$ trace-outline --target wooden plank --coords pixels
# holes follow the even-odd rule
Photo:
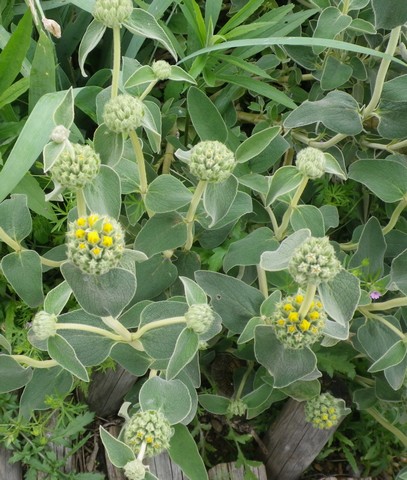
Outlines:
[[[185,476],[179,467],[170,458],[167,452],[163,452],[149,460],[150,471],[161,480],[188,480],[190,477]]]
[[[236,467],[236,463],[223,463],[225,464],[220,464],[210,469],[208,473],[209,477],[209,480],[244,480],[244,476],[245,472],[243,467]],[[262,465],[258,467],[250,467],[251,472],[255,475],[258,480],[267,480],[266,468]]]
[[[19,462],[11,464],[9,461],[10,457],[13,455],[13,451],[0,447],[0,480],[23,480],[21,464]]]
[[[304,408],[304,402],[298,402],[290,398],[285,405],[277,420],[270,428],[263,440],[268,452],[264,459],[269,480],[295,480],[299,479],[302,473],[308,468],[327,442],[330,437],[336,430],[337,426],[327,430],[320,430],[316,429],[309,423],[305,421]]]
[[[105,372],[97,372],[92,376],[87,402],[92,410],[100,417],[105,417],[117,413],[123,402],[124,397],[138,379],[118,364],[115,370],[109,370]]]

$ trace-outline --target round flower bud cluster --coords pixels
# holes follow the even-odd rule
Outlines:
[[[186,324],[188,328],[192,329],[196,334],[202,334],[208,331],[211,326],[213,322],[215,317],[212,309],[209,305],[205,304],[192,304],[189,308],[185,315]]]
[[[246,413],[247,407],[247,405],[240,399],[238,400],[232,400],[227,409],[227,416],[231,417],[236,416],[242,416]]]
[[[307,422],[311,423],[315,428],[322,429],[329,429],[338,424],[340,417],[347,414],[350,410],[346,408],[344,400],[335,398],[330,393],[324,393],[307,401],[305,407],[305,417]]]
[[[299,151],[296,158],[296,165],[299,171],[309,178],[314,179],[318,178],[324,175],[326,166],[326,158],[324,154],[321,150],[312,147],[308,147]]]
[[[105,124],[108,129],[116,133],[127,133],[141,126],[144,113],[144,106],[141,100],[128,94],[121,94],[109,100],[105,105],[103,115],[103,119]]]
[[[146,470],[146,466],[143,464],[141,460],[135,459],[135,460],[128,462],[124,467],[124,473],[126,477],[130,480],[143,480],[145,477]]]
[[[96,214],[92,214],[86,217],[80,217],[75,221],[70,223],[67,235],[67,254],[69,259],[85,273],[98,275],[106,273],[111,269],[117,265],[122,255],[125,246],[123,230],[117,221],[107,216],[100,216]]]
[[[200,180],[216,183],[225,181],[230,175],[236,165],[236,161],[234,155],[225,145],[218,141],[202,141],[193,147],[190,153],[190,162],[189,167],[192,174]]]
[[[171,73],[171,65],[167,62],[163,60],[159,60],[153,62],[151,67],[155,76],[158,80],[166,80],[170,77]]]
[[[297,293],[297,295],[287,297],[281,302],[276,305],[276,310],[272,316],[265,321],[274,328],[275,334],[278,339],[286,348],[293,349],[301,349],[314,343],[321,338],[323,329],[326,321],[326,314],[322,306],[321,302],[316,299],[311,304],[308,312],[302,319],[298,313],[304,300],[302,293]]]
[[[55,336],[57,331],[56,326],[57,318],[54,314],[50,314],[44,311],[39,311],[35,316],[32,323],[32,330],[36,338],[40,340],[45,340],[52,336]]]
[[[96,0],[93,15],[95,19],[107,27],[111,28],[119,26],[129,18],[133,10],[133,4],[132,0]]]
[[[288,267],[289,272],[297,283],[301,285],[313,284],[317,285],[322,282],[327,282],[334,278],[339,272],[341,268],[341,264],[336,257],[335,252],[327,237],[320,238],[310,237],[299,246],[295,250],[289,262]]]
[[[158,411],[149,410],[147,411],[140,411],[132,416],[125,428],[124,435],[124,442],[133,450],[136,455],[140,452],[143,443],[146,443],[145,457],[151,457],[158,454],[162,451],[169,448],[169,442],[174,432],[169,423],[162,413]]]
[[[70,133],[69,129],[68,129],[62,125],[57,125],[53,130],[50,137],[53,142],[58,143],[63,143],[67,140],[68,140]]]
[[[99,172],[101,162],[99,155],[95,152],[93,148],[88,145],[72,144],[72,149],[65,149],[57,159],[51,169],[52,178],[57,182],[64,187],[75,189],[82,188],[93,180]]]

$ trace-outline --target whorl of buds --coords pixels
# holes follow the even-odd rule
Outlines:
[[[145,444],[145,457],[151,457],[156,455],[162,451],[169,448],[169,442],[174,432],[168,421],[161,412],[152,410],[140,411],[132,416],[125,427],[124,434],[124,442],[133,450],[136,455],[140,452],[142,445]]]
[[[231,174],[236,164],[236,161],[234,155],[225,145],[218,141],[209,141],[202,141],[193,147],[190,153],[190,160],[189,167],[192,174],[200,180],[216,183],[225,181]]]
[[[300,291],[294,296],[288,296],[276,305],[276,309],[272,317],[266,319],[266,323],[272,326],[278,340],[288,349],[301,349],[314,343],[320,339],[327,317],[320,301],[316,299],[311,303],[308,313],[301,319],[299,312],[301,306],[305,298]]]
[[[141,460],[136,459],[127,463],[124,467],[124,473],[126,477],[130,480],[143,480],[145,477],[146,469],[147,467],[143,464]]]
[[[53,142],[58,143],[63,143],[67,140],[69,139],[69,135],[70,133],[69,129],[68,129],[62,125],[57,125],[53,130],[50,137]]]
[[[186,324],[188,328],[192,329],[196,334],[202,334],[208,331],[211,326],[213,322],[215,317],[212,309],[209,305],[205,304],[192,304],[189,308],[185,315]]]
[[[104,123],[108,129],[116,133],[127,133],[141,126],[144,113],[144,106],[141,100],[128,94],[121,94],[111,99],[105,104],[103,116]]]
[[[321,150],[312,147],[308,147],[299,151],[296,158],[296,165],[299,171],[311,179],[315,179],[320,177],[324,175],[325,171],[326,163],[326,158],[324,154]]]
[[[75,221],[70,223],[67,235],[67,255],[69,259],[85,273],[98,275],[106,273],[117,265],[123,253],[125,245],[123,231],[119,223],[115,220],[107,216],[100,216],[96,214],[92,214],[86,217],[80,217]]]
[[[227,416],[230,417],[237,416],[241,416],[245,415],[247,409],[247,405],[240,399],[238,400],[232,400],[229,405],[227,409]]]
[[[350,413],[350,409],[346,408],[344,400],[333,397],[330,393],[324,393],[307,401],[305,405],[305,417],[307,422],[312,423],[313,427],[319,429],[329,429],[334,426],[337,425],[341,417]]]
[[[39,311],[35,316],[32,323],[32,330],[36,338],[40,340],[45,340],[50,337],[55,336],[57,331],[56,326],[57,318],[54,314],[50,314],[44,311]]]
[[[72,144],[72,149],[65,149],[57,159],[51,169],[52,178],[64,187],[75,189],[82,188],[96,177],[99,171],[101,162],[99,155],[88,145]]]
[[[295,250],[289,262],[288,267],[289,272],[297,283],[301,285],[313,284],[315,285],[332,280],[339,272],[341,268],[341,264],[336,257],[334,249],[329,242],[327,237],[320,238],[310,237],[299,246]]]
[[[166,80],[170,77],[171,73],[171,65],[167,62],[163,60],[159,60],[153,62],[151,67],[155,76],[158,80]]]
[[[96,0],[93,15],[95,19],[107,27],[111,28],[119,26],[129,18],[133,10],[133,4],[132,0]]]

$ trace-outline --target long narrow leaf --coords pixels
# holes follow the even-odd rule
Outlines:
[[[358,53],[375,57],[387,59],[406,67],[407,63],[388,54],[384,53],[365,47],[342,41],[318,38],[300,37],[276,37],[272,38],[248,39],[230,41],[204,48],[193,53],[182,59],[179,64],[199,56],[215,51],[225,50],[233,48],[256,46],[290,45],[309,46],[319,46]]]

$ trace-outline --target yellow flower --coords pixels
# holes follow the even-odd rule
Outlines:
[[[316,320],[320,318],[320,315],[318,311],[314,311],[309,314],[309,318],[313,320]]]
[[[292,325],[288,327],[288,331],[291,333],[294,333],[296,331],[296,327]]]
[[[284,308],[285,311],[290,311],[294,309],[293,305],[289,303],[288,303],[286,304],[285,304],[283,308]]]
[[[105,223],[103,226],[103,232],[108,233],[110,233],[114,228],[111,223]]]
[[[79,245],[79,249],[83,250],[84,249],[86,248],[86,244],[84,243],[80,243]]]
[[[285,320],[283,319],[279,319],[278,321],[277,319],[277,324],[280,326],[284,326],[285,324]]]
[[[87,234],[87,239],[89,243],[94,244],[98,243],[100,239],[99,235],[97,231],[92,231]]]
[[[303,319],[300,324],[300,327],[302,331],[308,331],[311,325],[311,323],[305,319]]]
[[[299,319],[299,313],[297,312],[292,312],[288,315],[288,319],[293,322],[297,322]]]
[[[77,225],[82,227],[86,226],[87,222],[85,218],[81,217],[77,219]]]
[[[304,299],[303,295],[302,295],[298,294],[300,295],[296,295],[295,299],[296,303],[302,304],[300,303],[302,303]]]
[[[82,229],[77,229],[75,233],[76,238],[84,238],[86,232]]]
[[[146,443],[150,444],[153,443],[154,438],[152,437],[154,436],[148,435],[150,436],[146,436],[145,439]]]
[[[97,256],[101,253],[101,249],[97,247],[96,247],[92,249],[92,253],[96,256]]]
[[[102,242],[103,246],[108,247],[112,246],[113,244],[113,239],[111,237],[107,236],[103,236],[103,238]]]

